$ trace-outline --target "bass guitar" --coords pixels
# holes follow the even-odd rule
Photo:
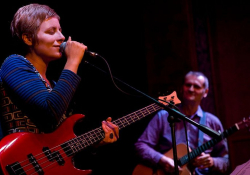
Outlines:
[[[103,139],[104,137],[104,133],[101,127],[95,129],[81,135],[76,136],[73,131],[74,125],[85,116],[81,114],[74,114],[66,119],[54,132],[46,134],[37,134],[26,132],[14,133],[4,137],[0,142],[0,162],[2,174],[7,175],[53,175],[57,174],[64,175],[87,175],[92,173],[92,170],[83,170],[75,168],[72,159],[75,154],[87,147]],[[137,111],[113,121],[120,129],[125,127],[163,108],[158,104],[154,103]],[[173,93],[165,97],[164,100],[169,101],[173,104],[177,104],[181,102],[176,96],[175,90]]]
[[[180,175],[191,175],[191,173],[189,169],[188,168],[187,163],[195,158],[201,154],[201,153],[217,144],[218,143],[222,140],[239,130],[242,129],[250,127],[250,116],[248,119],[244,119],[228,129],[223,132],[219,137],[212,139],[193,150],[188,155],[187,150],[187,146],[184,144],[178,144],[176,147],[178,155],[178,164],[183,170]],[[160,168],[154,169],[149,167],[142,164],[138,164],[134,169],[132,175],[166,175],[166,173]],[[172,149],[167,152],[164,155],[173,159],[173,151]]]

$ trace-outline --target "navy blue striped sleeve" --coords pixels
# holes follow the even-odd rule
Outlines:
[[[43,119],[49,120],[53,118],[59,119],[67,109],[69,104],[72,99],[74,94],[81,79],[78,75],[73,72],[69,70],[64,69],[61,74],[61,75],[52,91],[49,92],[40,78],[35,71],[33,66],[23,57],[18,55],[12,55],[3,62],[0,72],[0,75],[2,79],[4,85],[11,94],[13,102],[23,109],[28,115],[28,117],[35,121],[39,122]]]

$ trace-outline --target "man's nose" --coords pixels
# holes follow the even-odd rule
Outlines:
[[[190,85],[189,90],[194,90],[194,86],[192,85]]]

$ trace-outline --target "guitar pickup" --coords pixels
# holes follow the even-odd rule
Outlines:
[[[17,175],[22,174],[23,175],[27,175],[21,166],[19,162],[16,162],[12,164],[6,166],[6,170],[8,171],[10,175]]]
[[[43,147],[43,149],[42,149],[46,157],[47,157],[50,162],[54,161],[55,160],[56,160],[58,164],[62,166],[62,164],[63,166],[65,162],[61,155],[58,151],[51,152],[49,148],[47,147]]]
[[[54,159],[50,150],[48,147],[43,147],[42,151],[43,151],[45,155],[48,159],[51,163]]]
[[[53,156],[54,158],[58,163],[58,164],[62,166],[62,164],[63,166],[65,162],[61,155],[58,151],[54,151],[56,152],[53,152]]]
[[[30,154],[27,156],[30,162],[34,167],[36,172],[40,175],[43,175],[44,173],[42,169],[32,154]]]

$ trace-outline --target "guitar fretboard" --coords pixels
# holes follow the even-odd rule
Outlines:
[[[203,144],[197,148],[193,150],[189,153],[189,157],[188,158],[188,154],[187,154],[179,159],[178,162],[179,165],[182,166],[189,162],[189,161],[193,159],[199,155],[206,150],[212,147],[230,135],[234,133],[239,130],[237,126],[235,125],[230,128],[224,131],[219,137],[212,139],[209,141]],[[190,160],[189,158],[190,156]]]
[[[104,133],[101,126],[89,132],[85,133],[81,135],[62,144],[61,146],[67,155],[69,156],[99,141],[103,139],[104,137]],[[118,119],[113,121],[113,123],[119,127],[119,129],[121,129],[153,113],[163,108],[154,103],[152,104],[147,106],[130,114],[129,114]]]

